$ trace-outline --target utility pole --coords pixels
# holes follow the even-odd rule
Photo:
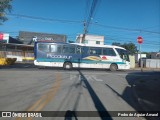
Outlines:
[[[85,20],[83,25],[84,29],[82,38],[82,42],[84,42],[87,31],[86,28],[86,20]]]

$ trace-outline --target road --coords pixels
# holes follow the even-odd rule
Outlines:
[[[30,65],[26,64],[18,66],[4,67],[3,66],[0,70],[0,111],[63,111],[59,114],[72,114],[71,117],[46,117],[50,120],[75,120],[73,119],[82,120],[113,120],[111,119],[118,120],[124,119],[137,120],[143,120],[146,118],[138,117],[116,117],[118,113],[112,111],[118,111],[124,113],[124,111],[138,111],[142,110],[137,101],[133,93],[132,89],[132,85],[135,80],[150,76],[152,74],[136,72],[137,71],[122,71],[112,72],[104,70],[86,69],[66,71],[66,70],[55,68],[46,68],[38,69],[37,67]],[[70,111],[82,111],[78,113],[76,113]],[[8,118],[11,119],[15,119],[17,120],[22,118]],[[93,112],[95,111],[104,111],[102,112]],[[30,118],[33,119],[39,119],[39,118]],[[6,118],[0,118],[1,120]],[[40,118],[45,120],[46,118]],[[85,117],[88,115],[90,117]]]

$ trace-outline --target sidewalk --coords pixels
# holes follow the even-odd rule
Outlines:
[[[160,71],[160,68],[142,68],[142,71]],[[129,70],[137,70],[141,71],[141,68],[139,67],[135,67],[137,68],[132,68]]]
[[[143,110],[146,111],[160,111],[160,71],[158,71],[153,74],[153,75],[140,78],[140,79],[135,80],[134,84],[132,85],[133,91],[134,94],[138,101],[138,102]]]

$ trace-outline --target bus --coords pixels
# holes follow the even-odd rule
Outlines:
[[[95,68],[110,69],[111,71],[122,70],[130,69],[130,66],[129,55],[126,49],[123,48],[118,46],[106,45],[91,45],[87,44],[71,43],[64,43],[44,42],[35,42],[34,49],[34,53],[35,57],[34,64],[37,66],[56,67],[63,67],[64,69],[81,68]]]

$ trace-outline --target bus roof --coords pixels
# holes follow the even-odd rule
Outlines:
[[[60,44],[65,44],[76,45],[90,47],[104,47],[113,48],[117,48],[127,50],[124,48],[119,46],[109,45],[97,45],[99,44],[95,45],[88,44],[78,43],[71,43],[57,42],[44,42],[40,41],[36,43],[47,43]]]
[[[125,48],[119,46],[111,45],[97,45],[99,44],[95,45],[88,44],[76,43],[72,43],[70,44],[74,44],[82,46],[95,47],[106,47],[115,48],[124,49],[125,51]]]

